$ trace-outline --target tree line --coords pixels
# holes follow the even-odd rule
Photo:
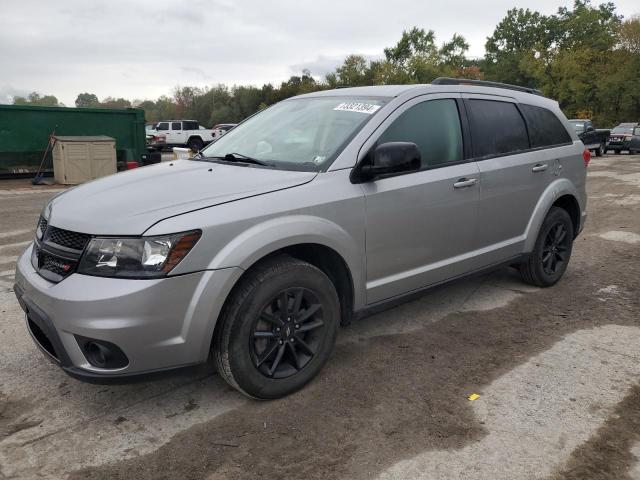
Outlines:
[[[261,87],[216,85],[208,88],[177,86],[171,96],[162,96],[155,100],[133,101],[122,98],[109,97],[101,101],[93,93],[80,93],[75,101],[76,107],[123,108],[134,106],[144,109],[147,122],[176,118],[194,119],[207,126],[237,122],[259,110],[288,97],[318,90],[352,86],[427,83],[440,76],[490,80],[538,88],[547,96],[556,99],[568,117],[592,118],[598,125],[609,126],[624,121],[640,121],[640,16],[625,19],[617,13],[614,3],[593,5],[590,0],[575,0],[572,8],[561,7],[554,15],[545,15],[530,9],[514,8],[508,11],[487,39],[484,58],[468,58],[469,45],[463,36],[456,33],[450,40],[439,45],[433,31],[418,27],[403,32],[397,44],[384,49],[384,57],[378,60],[368,60],[360,55],[350,55],[332,72],[318,80],[307,70],[284,81],[280,85],[266,84]],[[51,95],[41,96],[34,91],[28,98],[15,97],[14,104],[58,104],[57,99]]]

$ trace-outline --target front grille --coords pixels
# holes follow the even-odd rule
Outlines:
[[[51,226],[46,230],[45,241],[67,248],[79,251],[82,251],[86,245],[91,235],[89,235],[70,231]]]
[[[39,219],[36,232],[37,238],[41,239],[43,236],[47,228],[48,222],[45,218],[41,216]]]
[[[61,277],[61,279],[71,274],[75,269],[75,262],[57,256],[38,248],[36,252],[38,259],[38,270],[45,270]]]
[[[35,243],[32,255],[32,263],[42,277],[53,282],[59,282],[74,272],[84,249],[91,237],[87,234],[74,232],[49,225],[47,220],[41,216],[38,220]]]
[[[59,358],[55,350],[51,341],[45,333],[31,318],[27,317],[28,319],[28,326],[32,335],[39,345],[57,361],[59,361]]]

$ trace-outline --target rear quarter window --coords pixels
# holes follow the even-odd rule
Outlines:
[[[527,123],[531,145],[532,148],[548,147],[553,146],[567,144],[572,142],[571,138],[562,123],[555,114],[546,108],[522,104],[520,106]],[[584,121],[583,126],[585,130],[589,123]]]
[[[474,157],[486,157],[507,154],[529,149],[529,141],[524,120],[514,103],[490,100],[470,99],[465,102],[469,113],[473,144]]]

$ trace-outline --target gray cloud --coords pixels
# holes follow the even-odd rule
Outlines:
[[[217,83],[261,85],[266,82],[279,82],[307,67],[318,78],[332,70],[348,54],[359,53],[372,57],[381,56],[383,48],[395,44],[403,30],[416,26],[435,30],[439,43],[448,40],[456,31],[465,36],[471,45],[470,55],[481,57],[485,40],[496,24],[513,5],[513,0],[463,1],[454,4],[440,0],[430,2],[367,0],[326,0],[320,3],[295,0],[193,0],[186,2],[171,0],[111,0],[107,2],[68,0],[61,2],[34,0],[4,1],[0,21],[0,86],[0,102],[8,101],[6,96],[34,91],[53,94],[70,106],[79,92],[90,91],[101,97],[153,98],[170,93],[175,85],[209,86]],[[572,0],[521,0],[518,6],[532,8],[547,13],[554,13],[560,5],[571,6]],[[627,16],[637,12],[636,0],[617,0],[618,11]]]

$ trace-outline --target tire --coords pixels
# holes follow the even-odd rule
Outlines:
[[[280,398],[298,390],[314,378],[328,360],[335,344],[340,317],[340,305],[336,290],[332,282],[321,270],[310,264],[286,255],[281,255],[262,262],[246,274],[235,288],[225,304],[217,326],[213,344],[213,354],[220,374],[230,385],[251,398],[262,399]],[[282,306],[285,302],[282,298],[286,298],[286,314]]]
[[[204,144],[202,140],[202,139],[195,137],[194,138],[190,138],[187,143],[188,148],[194,152],[198,152],[203,148]]]
[[[595,151],[595,155],[598,157],[600,157],[604,155],[605,151],[605,147],[604,143],[601,143],[597,149]]]
[[[613,151],[616,153],[614,154],[621,154],[621,150],[617,149]]]
[[[571,256],[574,234],[573,224],[567,211],[558,207],[552,207],[548,213],[540,229],[533,251],[521,264],[520,272],[524,282],[533,285],[541,287],[549,287],[558,282],[566,270]]]

